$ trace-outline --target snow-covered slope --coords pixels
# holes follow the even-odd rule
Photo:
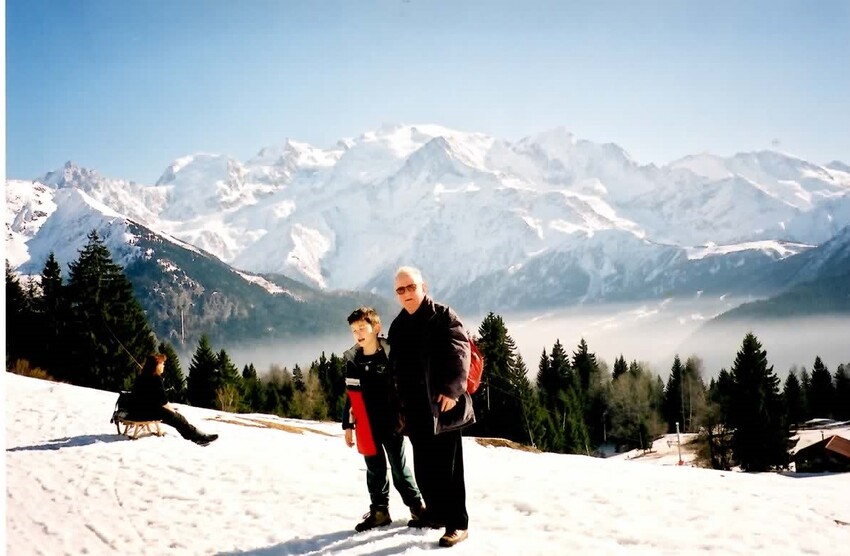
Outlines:
[[[442,531],[409,529],[407,511],[394,489],[390,496],[391,526],[359,534],[352,529],[368,506],[363,458],[345,445],[339,423],[302,421],[259,415],[236,415],[185,406],[176,406],[198,427],[221,437],[205,448],[184,440],[167,426],[164,438],[146,437],[133,441],[120,437],[109,420],[117,394],[4,374],[6,435],[6,552],[11,555],[106,554],[199,554],[312,555],[431,554]],[[452,555],[546,555],[563,553],[629,555],[715,554],[719,555],[786,554],[837,555],[850,543],[850,510],[846,502],[850,473],[797,478],[770,473],[746,474],[632,461],[527,452],[479,445],[472,437],[463,441],[470,538],[452,549]]]
[[[153,187],[104,178],[70,164],[39,179],[38,191],[17,196],[49,204],[62,191],[76,188],[120,214],[207,251],[239,269],[260,273],[280,273],[320,287],[333,289],[388,288],[392,268],[405,263],[422,266],[433,289],[450,295],[476,280],[487,278],[494,296],[512,296],[516,270],[533,265],[548,270],[543,278],[557,280],[564,253],[594,253],[594,264],[581,263],[589,287],[576,297],[583,300],[602,299],[609,290],[600,286],[613,269],[658,265],[656,244],[682,250],[709,244],[729,246],[727,251],[746,249],[757,241],[780,241],[803,248],[824,242],[850,222],[850,175],[838,161],[825,167],[769,150],[723,158],[704,154],[685,158],[666,167],[640,166],[619,146],[579,140],[561,127],[511,143],[479,133],[469,133],[432,125],[389,125],[324,149],[291,140],[266,148],[245,163],[221,155],[197,154],[175,160]],[[39,217],[21,201],[7,207],[7,227],[16,221],[19,229],[8,233],[17,265],[36,254],[21,222],[30,222],[29,227],[63,215],[43,210]],[[635,250],[620,248],[626,243],[642,246]]]

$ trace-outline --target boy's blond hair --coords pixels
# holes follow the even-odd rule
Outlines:
[[[365,306],[361,306],[349,315],[347,321],[349,325],[361,320],[366,322],[373,327],[381,323],[381,319],[376,310],[371,307]]]

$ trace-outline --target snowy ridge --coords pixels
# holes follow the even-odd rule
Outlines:
[[[166,437],[121,438],[109,420],[117,394],[5,374],[7,503],[6,546],[7,554],[170,554],[174,555],[241,554],[318,554],[351,555],[432,553],[442,531],[406,528],[408,514],[395,489],[390,492],[390,512],[395,521],[388,527],[356,535],[352,529],[368,506],[363,457],[345,446],[339,423],[292,420],[257,414],[238,415],[179,405],[177,409],[202,430],[221,437],[205,448],[186,441],[165,425]],[[484,447],[468,436],[463,442],[470,538],[453,548],[451,554],[560,555],[566,546],[575,554],[715,554],[719,555],[786,554],[834,555],[850,543],[850,511],[846,503],[850,473],[794,478],[771,473],[746,474],[677,466],[665,459],[628,461]],[[687,522],[677,525],[671,515]]]
[[[811,248],[811,245],[790,243],[775,241],[757,241],[731,245],[717,245],[712,243],[702,246],[687,248],[688,258],[692,260],[713,256],[748,250],[758,250],[770,253],[774,253],[781,259],[801,252]]]
[[[238,271],[234,271],[240,276],[247,281],[258,285],[262,287],[271,294],[285,294],[290,296],[297,300],[301,301],[303,299],[288,290],[260,276],[253,275]]]
[[[623,267],[646,268],[658,262],[653,244],[676,247],[694,259],[710,253],[709,245],[727,246],[713,254],[769,249],[779,257],[825,242],[850,222],[850,175],[838,161],[825,167],[776,151],[742,153],[726,158],[705,154],[688,157],[664,167],[638,165],[620,146],[582,141],[561,127],[511,143],[483,134],[458,131],[435,125],[387,125],[324,149],[289,139],[279,146],[266,147],[245,163],[217,154],[196,154],[173,161],[153,187],[105,178],[70,164],[41,178],[40,201],[47,209],[52,190],[78,189],[119,214],[210,253],[238,269],[251,273],[279,273],[325,289],[387,289],[391,269],[404,263],[422,266],[434,290],[454,293],[476,279],[490,276],[492,294],[507,296],[515,289],[509,280],[515,270],[533,264],[556,273],[558,267],[535,262],[570,252],[594,252],[594,259],[581,265],[595,285],[580,296],[587,301],[606,294],[605,277]],[[20,201],[7,203],[7,229],[20,228],[6,235],[17,266],[42,253],[29,247],[33,228],[57,215],[41,209],[38,217]],[[618,247],[628,237],[646,241],[627,251]],[[25,182],[16,182],[14,195],[21,199],[37,195],[20,193]],[[600,245],[597,236],[613,243],[609,248]]]

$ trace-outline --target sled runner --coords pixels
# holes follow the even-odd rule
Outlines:
[[[151,434],[157,436],[163,436],[164,434],[159,427],[160,421],[133,421],[125,419],[116,419],[115,422],[118,433],[127,436],[132,439],[137,439],[140,432],[146,431]],[[121,432],[121,425],[124,425],[124,430]],[[132,427],[132,434],[130,434],[130,430]]]

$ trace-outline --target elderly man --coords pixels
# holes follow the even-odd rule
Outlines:
[[[399,397],[405,433],[409,436],[413,450],[414,473],[427,509],[424,518],[410,520],[409,526],[434,528],[445,527],[445,533],[439,540],[439,546],[450,547],[468,538],[468,529],[461,429],[475,422],[471,398],[465,390],[470,362],[469,341],[461,321],[451,308],[433,301],[427,294],[427,287],[419,270],[412,267],[400,267],[395,275],[395,291],[402,308],[390,326],[388,339],[391,346],[390,363]]]

